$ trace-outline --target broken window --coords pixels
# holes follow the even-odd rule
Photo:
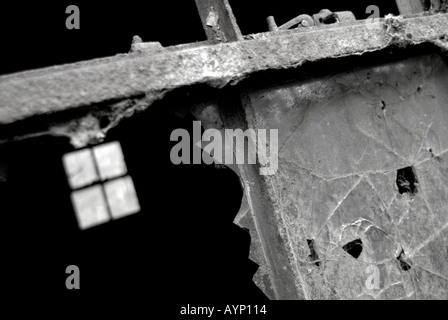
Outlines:
[[[398,260],[400,267],[403,271],[407,271],[411,269],[411,265],[406,261],[406,255],[403,249],[402,249],[399,255],[396,259]]]
[[[357,239],[350,242],[343,246],[343,250],[345,251],[356,259],[359,257],[362,251],[363,247],[362,241],[361,239]]]
[[[396,183],[400,194],[407,193],[411,195],[415,195],[418,191],[417,186],[418,184],[418,180],[413,168],[411,167],[407,167],[398,170],[397,173]]]
[[[314,262],[319,268],[320,264],[319,257],[315,250],[314,244],[314,240],[311,240],[307,239],[307,243],[310,250],[310,253],[309,257],[313,263]]]
[[[132,179],[127,173],[127,169],[121,147],[119,142],[112,142],[93,147],[72,152],[64,155],[63,160],[65,171],[67,175],[69,184],[72,190],[71,197],[72,202],[80,229],[85,229],[119,218],[136,213],[140,211],[140,207]]]

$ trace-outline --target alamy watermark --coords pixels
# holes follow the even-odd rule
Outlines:
[[[76,289],[80,289],[80,271],[78,266],[74,265],[69,265],[66,269],[66,274],[70,274],[66,279],[65,285],[68,290]]]
[[[179,142],[171,149],[170,156],[172,164],[191,164],[191,153],[193,157],[192,164],[201,164],[201,158],[204,163],[209,164],[215,163],[228,165],[231,164],[257,164],[257,159],[260,166],[259,175],[272,175],[276,173],[278,166],[278,129],[248,129],[244,131],[240,129],[225,129],[221,130],[213,129],[207,129],[201,135],[201,121],[193,121],[193,138],[190,137],[190,133],[184,129],[176,129],[171,133],[170,140]]]
[[[67,29],[71,30],[72,29],[80,29],[80,11],[78,6],[74,5],[68,5],[66,9],[66,14],[70,14],[66,19],[65,24]]]

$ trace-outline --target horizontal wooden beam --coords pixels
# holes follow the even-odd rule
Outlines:
[[[153,55],[142,52],[24,72],[0,77],[0,124],[8,124],[35,116],[48,114],[137,97],[142,97],[142,107],[147,107],[170,91],[198,84],[204,84],[219,88],[235,83],[259,71],[296,68],[305,62],[310,62],[324,59],[361,54],[383,49],[395,44],[408,45],[440,41],[448,32],[448,13],[429,16],[420,16],[396,21],[399,25],[388,28],[385,20],[373,23],[360,22],[352,25],[333,27],[309,27],[307,31],[291,30],[260,34],[254,39],[175,50],[167,50],[163,53]]]

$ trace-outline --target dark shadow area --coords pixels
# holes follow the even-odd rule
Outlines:
[[[405,260],[405,256],[406,256],[403,249],[402,249],[397,259],[399,263],[400,267],[403,271],[407,271],[411,269],[411,265],[407,262]]]
[[[380,9],[380,18],[390,13],[397,15],[399,14],[395,1],[383,0],[373,2],[369,0],[350,0],[334,1],[328,0],[309,2],[299,1],[279,0],[274,2],[250,0],[229,0],[241,31],[245,35],[253,33],[267,32],[269,30],[266,20],[267,16],[274,16],[277,25],[281,25],[301,14],[307,14],[311,16],[318,13],[323,9],[328,9],[333,12],[340,11],[352,11],[358,20],[367,19],[371,14],[366,13],[366,8],[370,5],[376,5]]]
[[[74,3],[69,1],[50,2],[46,1],[24,1],[3,3],[0,12],[0,32],[2,40],[2,59],[0,65],[0,74],[3,74],[109,56],[129,52],[133,36],[138,34],[144,42],[157,41],[166,46],[206,40],[194,0],[140,1],[127,1],[123,3],[117,3],[102,1],[87,1],[81,0]],[[66,13],[66,7],[73,4],[78,5],[80,12],[80,30],[68,30],[65,25],[66,19],[71,15]]]
[[[311,240],[307,239],[307,243],[310,250],[310,254],[309,257],[313,263],[314,262],[319,268],[320,264],[319,258],[315,250],[314,245],[314,240]]]
[[[416,176],[412,167],[408,167],[397,170],[397,174],[396,183],[400,194],[407,193],[411,195],[415,195],[418,191],[417,187],[418,183],[418,180]]]
[[[359,257],[362,252],[363,247],[361,239],[357,239],[348,243],[343,246],[343,250],[347,252],[349,254],[356,259]]]
[[[129,173],[133,180],[141,208],[139,213],[82,231],[79,230],[70,200],[70,191],[61,160],[62,155],[73,150],[65,138],[40,138],[2,147],[2,160],[10,164],[7,182],[0,184],[2,200],[3,225],[7,230],[2,233],[6,245],[4,264],[8,270],[11,296],[25,293],[35,295],[37,301],[64,297],[70,302],[90,300],[121,304],[130,300],[135,307],[162,305],[168,313],[178,313],[178,303],[246,303],[267,301],[266,297],[251,280],[259,266],[248,258],[251,238],[247,231],[232,223],[240,207],[243,191],[239,177],[230,169],[204,165],[172,165],[169,152],[176,142],[170,142],[170,135],[173,129],[184,128],[191,134],[193,117],[182,119],[167,112],[156,115],[145,112],[126,120],[108,134],[107,141],[120,141]],[[77,265],[80,270],[80,290],[67,290],[65,268],[70,265]]]

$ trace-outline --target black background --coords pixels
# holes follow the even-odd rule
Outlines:
[[[153,305],[174,312],[180,309],[176,306],[197,303],[268,301],[251,280],[258,266],[249,259],[250,234],[232,223],[241,203],[242,189],[238,176],[229,169],[219,169],[204,164],[174,166],[170,160],[170,149],[177,142],[170,142],[170,135],[173,129],[184,128],[192,133],[192,118],[181,119],[164,112],[156,116],[142,113],[124,122],[109,133],[106,141],[120,141],[128,170],[134,182],[141,209],[139,213],[82,231],[78,227],[70,199],[70,190],[61,161],[63,154],[73,150],[67,139],[49,137],[29,140],[1,147],[2,159],[9,163],[8,180],[1,185],[4,255],[3,266],[8,277],[6,283],[10,296],[19,299],[22,294],[31,294],[33,303],[48,300],[77,303],[95,300],[108,304],[115,299],[120,306],[131,305],[138,309]],[[67,290],[65,286],[65,268],[74,264],[80,268],[81,290]]]

